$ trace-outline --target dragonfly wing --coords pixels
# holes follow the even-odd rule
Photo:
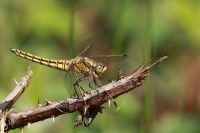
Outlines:
[[[89,75],[87,76],[83,75],[85,74],[74,72],[76,71],[68,71],[65,76],[64,79],[65,86],[70,96],[75,96],[85,93],[83,92],[91,91],[91,89],[89,85],[90,83],[93,87],[94,85],[92,84],[94,84],[91,80],[90,76]]]
[[[73,71],[68,71],[65,76],[64,79],[65,86],[70,96],[77,95],[75,90],[74,85],[77,80],[77,78],[75,76]]]
[[[127,55],[102,55],[98,56],[90,56],[88,57],[95,61],[105,63],[111,63],[123,60],[127,58]]]
[[[84,93],[85,89],[85,85],[84,87],[85,82],[84,80],[80,82],[78,82],[80,78],[81,79],[83,76],[84,78],[84,75],[80,73],[78,73],[74,71],[68,71],[65,76],[64,79],[65,86],[70,96],[78,96],[80,94]]]
[[[78,55],[79,56],[86,56],[86,55],[89,51],[91,49],[92,45],[89,45],[83,52]]]

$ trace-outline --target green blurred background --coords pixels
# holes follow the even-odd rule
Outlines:
[[[53,101],[60,100],[69,96],[64,86],[63,79],[65,73],[51,68],[39,65],[18,57],[10,52],[10,48],[16,48],[42,57],[54,59],[69,59],[76,56],[86,47],[91,43],[93,46],[89,55],[116,54],[126,53],[129,57],[124,61],[108,65],[108,70],[105,76],[111,79],[116,79],[118,66],[122,67],[125,73],[130,73],[143,63],[153,58],[153,62],[160,57],[169,44],[170,47],[166,54],[169,58],[153,68],[149,76],[142,87],[137,88],[129,93],[125,103],[114,117],[105,113],[99,114],[92,124],[90,129],[86,129],[82,126],[80,127],[82,133],[129,133],[133,132],[140,133],[196,133],[200,132],[200,105],[200,86],[199,82],[200,76],[200,7],[200,0],[194,0],[113,0],[109,1],[103,0],[67,0],[46,0],[42,1],[38,0],[0,0],[0,60],[1,64],[0,83],[0,97],[2,101],[12,90],[15,86],[14,77],[18,82],[25,74],[29,65],[33,64],[32,68],[34,73],[30,85],[27,90],[16,103],[15,112],[22,111],[36,107],[37,103],[37,98],[40,97],[42,104],[45,104],[44,98]],[[72,126],[78,113],[59,116],[53,124],[52,119],[32,124],[30,131],[26,126],[23,132],[33,133],[38,132],[43,133],[66,132],[81,132]],[[118,97],[117,101],[119,106],[123,101],[125,96]],[[12,133],[20,133],[19,129],[9,131]]]

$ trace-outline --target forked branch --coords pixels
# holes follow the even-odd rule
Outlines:
[[[149,70],[155,65],[159,63],[163,60],[167,58],[167,56],[164,56],[159,59],[154,63],[152,65],[146,66],[150,63],[148,62],[143,64],[130,74],[125,76],[123,75],[119,76],[118,80],[113,82],[84,94],[83,99],[78,99],[75,97],[67,98],[59,101],[53,102],[46,100],[46,104],[44,105],[38,104],[38,106],[34,108],[29,110],[16,113],[17,112],[11,112],[8,116],[7,114],[6,120],[7,130],[18,128],[22,129],[24,126],[29,125],[36,122],[44,120],[44,119],[53,118],[53,119],[58,116],[67,113],[72,113],[79,110],[80,114],[76,120],[75,126],[77,126],[81,124],[83,124],[87,127],[89,127],[95,117],[100,111],[101,114],[101,105],[109,101],[111,96],[114,98],[116,98],[121,95],[127,92],[132,90],[137,87],[143,84],[143,82],[148,75],[149,74]],[[88,121],[85,120],[87,119]]]

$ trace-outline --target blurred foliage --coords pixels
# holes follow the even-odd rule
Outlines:
[[[101,0],[97,1],[87,0],[50,0],[46,1],[32,0],[0,0],[0,60],[1,64],[0,83],[0,96],[2,101],[15,86],[13,78],[18,80],[26,73],[28,66],[33,64],[32,68],[34,73],[30,86],[21,98],[17,101],[15,111],[17,112],[36,107],[38,95],[43,105],[45,103],[43,99],[44,98],[54,101],[68,97],[63,81],[64,73],[50,68],[39,65],[13,55],[8,49],[15,48],[40,56],[52,59],[69,59],[74,57],[90,44],[94,44],[90,53],[91,55],[110,54],[117,54],[124,53],[129,56],[125,61],[114,64],[108,66],[107,76],[111,79],[116,79],[118,65],[122,67],[125,73],[130,73],[140,65],[152,58],[155,60],[160,57],[169,44],[171,48],[165,53],[170,57],[162,63],[152,69],[150,75],[145,82],[143,86],[136,89],[129,93],[126,101],[119,111],[117,115],[113,117],[105,113],[99,114],[92,124],[91,128],[87,130],[81,127],[82,133],[87,132],[103,132],[128,133],[132,132],[149,133],[195,133],[200,132],[199,122],[200,118],[199,110],[200,106],[200,90],[199,80],[200,60],[200,4],[200,0],[141,0],[129,0],[109,1]],[[25,132],[80,132],[73,127],[77,113],[63,115],[55,119],[53,124],[51,119],[40,122],[31,125],[30,131],[25,127]],[[117,99],[120,105],[123,100],[123,96]],[[9,132],[20,132],[18,129]]]

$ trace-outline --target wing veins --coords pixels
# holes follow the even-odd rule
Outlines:
[[[127,55],[101,55],[97,56],[87,56],[90,58],[95,61],[105,63],[110,63],[117,62],[123,60],[127,58]]]
[[[82,51],[78,56],[86,56],[86,55],[89,51],[91,49],[92,45],[90,45],[86,48],[84,48],[86,49]]]

